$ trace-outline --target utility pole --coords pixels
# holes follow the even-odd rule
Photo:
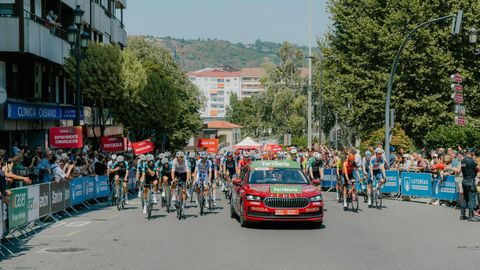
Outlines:
[[[307,118],[308,128],[308,149],[311,150],[312,148],[312,47],[311,49],[312,43],[312,34],[311,23],[312,15],[311,11],[312,7],[312,0],[309,0],[309,20],[308,24],[309,24],[308,30],[309,46],[309,53],[308,62],[309,68],[308,89],[308,111],[307,115],[308,119]]]
[[[335,113],[335,149],[338,150],[338,113]]]

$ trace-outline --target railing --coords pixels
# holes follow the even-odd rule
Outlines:
[[[52,24],[45,19],[42,18],[26,10],[24,10],[25,15],[25,19],[27,19],[35,22],[41,25],[42,25],[50,30],[50,33],[66,41],[67,41],[67,31],[60,27]]]

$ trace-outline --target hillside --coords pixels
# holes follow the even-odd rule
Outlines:
[[[154,42],[158,42],[167,48],[171,50],[181,64],[184,69],[188,71],[198,70],[207,67],[214,67],[222,65],[228,65],[236,68],[257,67],[261,66],[265,61],[269,60],[275,63],[279,62],[278,50],[282,43],[268,42],[258,40],[253,44],[232,43],[224,40],[208,39],[189,40],[181,39],[177,39],[169,37],[159,37],[147,36],[146,38]],[[307,47],[303,46],[300,49],[307,53]]]

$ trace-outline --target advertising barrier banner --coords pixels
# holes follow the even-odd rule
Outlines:
[[[96,176],[95,179],[95,185],[96,183],[95,192],[95,198],[99,198],[106,197],[110,196],[110,189],[108,185],[108,180],[107,176]]]
[[[95,182],[94,177],[85,177],[85,200],[90,200],[95,198]]]
[[[457,200],[458,195],[457,192],[457,187],[455,181],[455,177],[453,176],[447,176],[445,180],[440,182],[438,178],[433,181],[433,193],[432,197],[436,199],[442,200],[453,201]]]
[[[50,147],[53,148],[68,148],[66,149],[75,148],[83,148],[83,140],[82,127],[78,126],[76,127],[54,127],[50,128],[49,134],[50,142]]]
[[[111,136],[113,137],[101,137],[101,141],[102,149],[104,152],[113,152],[124,151],[125,146],[124,145],[124,138],[122,137],[117,137]]]
[[[50,201],[51,209],[51,213],[56,213],[64,210],[64,188],[63,183],[50,182],[50,190],[51,194]]]
[[[336,171],[333,169],[325,169],[324,172],[324,178],[322,184],[323,187],[335,187],[336,185],[337,180],[336,175]]]
[[[28,191],[28,222],[33,221],[39,218],[39,214],[40,204],[39,200],[40,198],[40,187],[39,185],[35,185],[33,186],[29,186],[27,187]]]
[[[401,178],[402,176],[402,195],[410,196],[425,197],[432,197],[432,178],[431,174],[425,173],[417,173],[403,172]]]
[[[50,183],[39,184],[39,216],[42,217],[46,216],[50,214],[50,207],[51,201],[50,196],[51,198],[50,189]]]
[[[70,207],[71,205],[71,196],[70,183],[68,182],[63,182],[64,196],[64,207],[62,208],[66,209]]]
[[[400,175],[398,171],[386,171],[386,181],[382,188],[382,192],[387,193],[399,193],[399,183]]]
[[[79,177],[81,178],[76,178],[71,180],[70,182],[71,196],[71,205],[74,206],[80,204],[85,201],[85,177]]]
[[[17,188],[11,190],[10,202],[8,206],[8,215],[9,229],[10,231],[14,229],[27,224],[28,222],[28,190],[25,186],[24,188]]]

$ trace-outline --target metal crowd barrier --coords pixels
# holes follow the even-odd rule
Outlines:
[[[433,178],[433,175],[429,173],[420,173],[393,171],[386,171],[386,181],[382,189],[382,193],[394,193],[398,196],[405,196],[429,198],[443,200],[452,202],[457,200],[459,196],[454,176],[448,176],[442,181],[437,178]],[[333,190],[336,186],[337,180],[336,171],[335,169],[324,169],[324,178],[321,186]],[[356,181],[356,185],[357,190],[362,190],[360,181]]]

